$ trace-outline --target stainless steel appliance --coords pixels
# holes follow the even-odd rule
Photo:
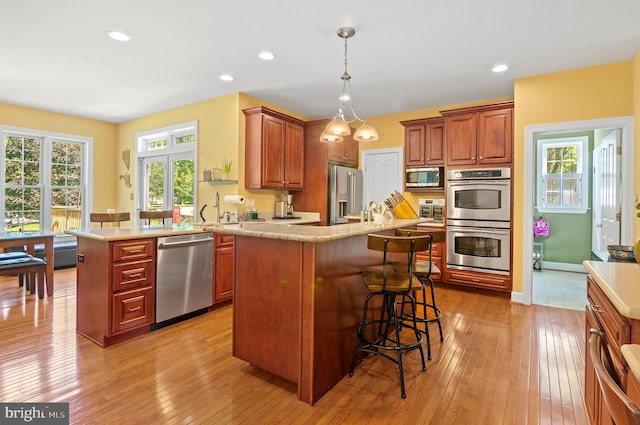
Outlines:
[[[452,268],[499,274],[509,274],[511,258],[511,181],[509,168],[494,168],[492,169],[466,169],[449,171],[447,183],[447,267]]]
[[[451,268],[501,274],[510,274],[510,237],[511,231],[509,222],[493,222],[454,220],[447,219],[447,267]]]
[[[444,188],[444,167],[436,167],[434,168],[407,168],[405,171],[405,186],[408,188]]]
[[[363,199],[363,178],[362,171],[354,168],[337,165],[331,165],[329,175],[329,225],[348,223],[348,219],[344,216],[358,216],[362,209]]]
[[[435,223],[436,224],[444,224],[445,212],[445,203],[444,199],[430,198],[418,198],[419,216],[422,218],[426,218],[429,224]]]
[[[172,236],[158,238],[157,251],[156,304],[155,312],[156,316],[156,324],[209,307],[212,303],[213,249],[213,234],[204,232],[197,234]]]
[[[476,169],[454,170],[448,172],[448,193],[447,202],[448,208],[447,219],[480,220],[510,221],[511,185],[510,168],[497,168],[495,169]]]

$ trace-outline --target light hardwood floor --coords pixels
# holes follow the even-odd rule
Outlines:
[[[508,296],[441,285],[436,286],[437,301],[444,313],[443,324],[446,341],[432,343],[433,360],[427,363],[427,372],[420,372],[418,353],[414,352],[406,356],[405,369],[407,399],[400,399],[397,369],[390,361],[378,357],[367,359],[356,367],[354,376],[344,378],[312,407],[297,400],[295,385],[256,368],[231,356],[232,307],[227,307],[108,348],[103,349],[75,333],[75,269],[56,271],[56,291],[54,297],[41,300],[24,294],[12,278],[0,278],[0,402],[70,402],[70,423],[79,424],[482,424],[587,424],[583,399],[584,371],[584,312],[535,305],[530,307],[510,303]]]

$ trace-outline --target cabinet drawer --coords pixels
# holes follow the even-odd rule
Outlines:
[[[477,273],[464,271],[460,271],[453,269],[448,269],[448,281],[452,283],[459,283],[471,286],[482,287],[503,290],[511,290],[510,280],[507,276],[503,277],[498,275],[491,275],[483,273]]]
[[[154,263],[152,259],[139,260],[141,261],[118,263],[113,265],[112,290],[115,292],[130,289],[141,286],[153,285],[155,278],[155,270]]]
[[[610,350],[620,359],[623,359],[620,349],[620,345],[631,343],[630,329],[630,325],[616,309],[606,296],[591,277],[587,275],[587,297],[597,319],[602,326],[605,333]]]
[[[140,326],[149,325],[154,322],[154,295],[152,286],[134,290],[122,292],[113,295],[113,307],[112,328],[113,334],[132,329]]]
[[[146,239],[144,240],[140,240],[117,242],[112,244],[112,256],[114,262],[147,258],[153,257],[155,249],[154,239]]]
[[[230,245],[234,244],[234,235],[222,234],[217,234],[215,237],[215,246]]]

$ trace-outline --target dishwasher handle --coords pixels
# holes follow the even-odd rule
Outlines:
[[[170,249],[180,247],[185,247],[198,245],[203,243],[207,243],[213,241],[213,238],[209,237],[210,238],[205,238],[193,240],[181,241],[177,242],[161,243],[158,244],[158,249]]]

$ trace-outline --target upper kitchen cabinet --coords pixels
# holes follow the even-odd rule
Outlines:
[[[303,186],[304,176],[303,172],[304,156],[304,122],[264,107],[258,107],[242,110],[246,117],[245,158],[245,187],[250,190],[259,188],[272,189],[301,190]]]
[[[446,164],[450,166],[496,164],[511,164],[512,160],[513,138],[513,101],[495,104],[441,111],[445,121]]]
[[[352,135],[347,136],[343,136],[344,140],[338,143],[328,143],[327,145],[328,161],[343,165],[354,167],[358,167],[359,143],[353,139]]]
[[[445,119],[440,117],[433,118],[405,121],[400,122],[405,128],[405,144],[404,148],[405,158],[405,167],[436,166],[443,166],[445,161],[444,137]]]

